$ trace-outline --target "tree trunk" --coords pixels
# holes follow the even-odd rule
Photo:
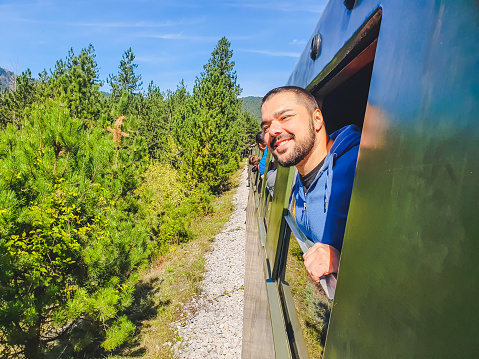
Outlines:
[[[29,331],[30,337],[25,344],[24,354],[26,359],[36,359],[41,358],[40,345],[40,338],[39,327],[32,327]]]
[[[40,299],[45,295],[45,289],[41,287],[40,288],[36,288],[33,292],[34,297],[37,298],[36,304],[34,304],[36,313],[38,313],[34,324],[31,325],[27,330],[26,340],[24,352],[25,358],[30,359],[38,359],[43,357],[41,349],[41,344],[40,335],[43,322],[43,317],[41,314],[43,310]]]

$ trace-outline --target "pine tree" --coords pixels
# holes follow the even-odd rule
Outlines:
[[[186,170],[194,182],[206,184],[215,194],[221,192],[233,171],[237,168],[240,149],[234,146],[237,141],[234,131],[239,112],[239,103],[237,98],[242,90],[236,82],[237,78],[234,68],[235,63],[231,59],[233,54],[228,40],[223,36],[219,41],[201,75],[197,77],[190,106],[183,113],[182,121],[176,125],[182,125],[183,140],[180,140],[184,148],[184,157]]]
[[[66,61],[58,60],[51,76],[46,78],[48,82],[49,87],[44,94],[49,97],[57,97],[63,95],[71,114],[72,115],[79,118],[92,120],[98,118],[101,110],[101,100],[102,96],[99,90],[101,83],[98,78],[98,67],[95,59],[94,48],[90,43],[88,48],[81,50],[80,55],[75,55],[73,49],[70,49]],[[46,79],[44,75],[40,74],[42,79]]]
[[[134,63],[135,56],[131,48],[125,51],[120,62],[118,75],[114,75],[110,74],[107,80],[111,87],[111,95],[108,102],[110,109],[110,115],[115,117],[119,116],[132,114],[138,117],[143,110],[143,97],[140,93],[142,84],[141,75],[136,75],[135,71],[138,65]]]
[[[161,160],[165,160],[169,157],[170,147],[168,142],[169,130],[169,117],[168,108],[164,96],[161,92],[160,89],[151,82],[148,88],[148,91],[142,101],[141,113],[138,113],[140,121],[139,132],[146,140],[148,144],[149,153],[152,158]]]
[[[136,75],[135,71],[138,65],[133,63],[135,56],[131,48],[125,51],[120,62],[118,75],[110,75],[107,81],[110,84],[112,96],[116,98],[121,97],[123,89],[130,95],[137,94],[141,89],[142,83],[141,79],[141,75]]]
[[[235,127],[234,133],[236,133],[237,144],[235,145],[242,149],[247,149],[251,145],[255,143],[255,137],[256,133],[260,130],[260,125],[259,121],[246,111],[242,111],[239,116],[239,120],[234,123]]]
[[[26,110],[36,99],[37,93],[34,80],[32,77],[30,69],[28,69],[20,75],[22,76],[17,76],[14,88],[13,90],[5,89],[0,95],[0,128],[4,128],[8,122],[19,128],[23,119],[24,119]]]

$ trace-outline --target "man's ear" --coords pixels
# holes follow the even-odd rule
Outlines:
[[[313,113],[313,120],[315,131],[318,132],[322,129],[324,125],[324,121],[321,110],[319,109],[315,109]]]

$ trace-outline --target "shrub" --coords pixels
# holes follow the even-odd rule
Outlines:
[[[27,358],[40,358],[48,343],[70,337],[76,337],[75,348],[86,348],[91,342],[106,339],[103,348],[115,348],[124,338],[116,334],[119,328],[131,329],[131,324],[117,314],[131,304],[134,287],[138,277],[138,269],[147,264],[151,249],[147,228],[137,225],[135,200],[131,192],[136,186],[145,161],[141,141],[131,138],[120,147],[112,142],[111,135],[105,129],[94,127],[88,128],[82,120],[71,118],[68,111],[59,100],[50,100],[41,105],[34,105],[30,114],[22,124],[22,130],[17,130],[9,125],[5,132],[0,132],[0,285],[0,340],[10,348],[19,348]]]

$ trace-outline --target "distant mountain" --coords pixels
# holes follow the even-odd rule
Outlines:
[[[262,98],[260,97],[256,97],[250,96],[248,97],[240,98],[242,105],[241,107],[242,111],[248,112],[249,113],[255,118],[259,121],[261,120],[261,102]]]
[[[14,73],[9,71],[2,68],[0,68],[0,82],[1,90],[3,90],[6,88],[13,89],[15,81],[15,75]]]

